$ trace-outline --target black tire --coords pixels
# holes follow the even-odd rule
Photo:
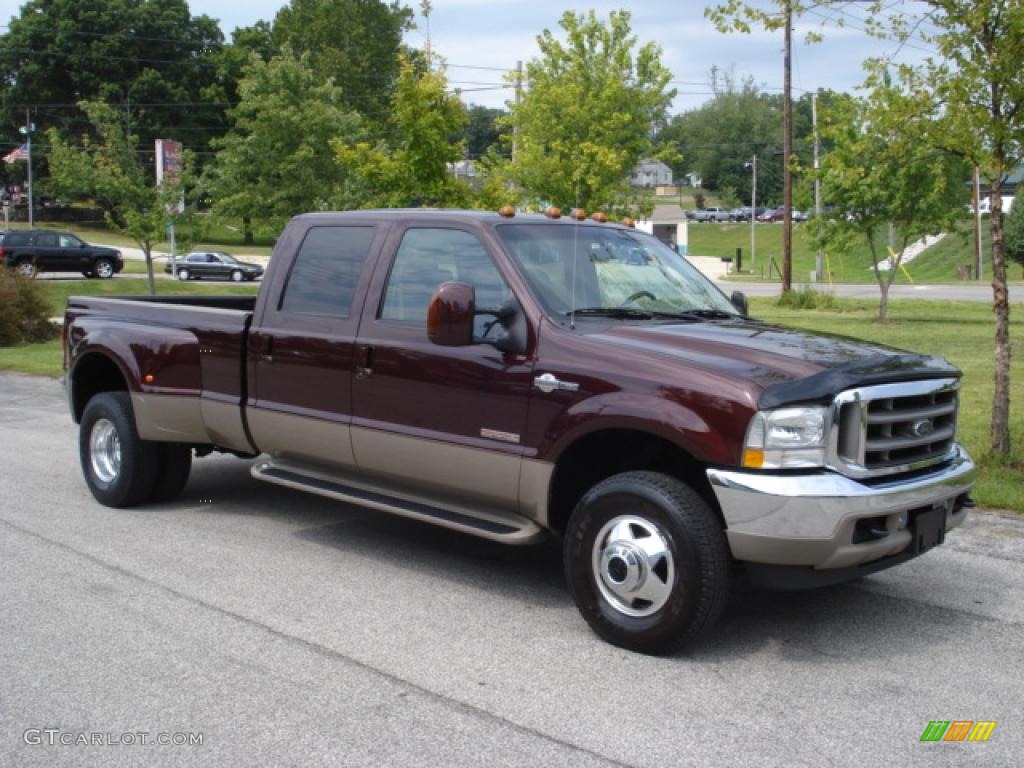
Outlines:
[[[156,443],[159,456],[159,463],[156,480],[149,500],[153,502],[163,502],[170,501],[178,497],[184,488],[189,478],[192,460],[192,448],[188,445],[173,443]]]
[[[113,261],[105,257],[101,257],[94,262],[92,271],[95,276],[101,279],[111,279],[114,275],[116,271]]]
[[[642,653],[663,654],[677,651],[711,628],[728,602],[732,567],[722,526],[705,500],[685,483],[657,472],[639,471],[616,475],[601,482],[584,495],[570,519],[564,542],[564,567],[570,590],[583,617],[597,634],[614,645]],[[665,596],[660,603],[616,594],[613,590],[631,587],[635,574],[646,574],[637,590],[649,583]],[[630,552],[645,552],[637,542],[657,542],[649,547],[664,552],[658,559],[642,557],[641,567],[629,565]],[[627,538],[612,537],[619,526],[626,526]]]
[[[156,444],[142,440],[137,433],[129,396],[124,392],[108,392],[96,395],[86,405],[81,421],[79,438],[80,460],[86,483],[94,497],[102,504],[113,507],[129,507],[145,501],[152,493],[158,473],[159,455]],[[93,445],[93,431],[110,433],[111,427],[119,449],[115,468],[109,465],[101,472],[99,455],[104,452]]]

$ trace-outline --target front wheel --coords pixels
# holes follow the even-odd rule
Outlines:
[[[244,277],[243,273],[239,270],[233,270],[231,273],[230,278],[232,282],[242,282]]]
[[[658,654],[673,652],[693,641],[712,626],[728,601],[730,582],[730,561],[722,526],[705,500],[691,488],[670,475],[641,471],[618,474],[598,484],[581,499],[570,520],[563,547],[566,577],[578,608],[592,629],[606,641],[637,652]]]
[[[113,507],[127,507],[143,502],[153,491],[158,472],[160,458],[156,445],[141,439],[137,433],[129,396],[126,392],[106,392],[94,396],[86,406],[81,420],[79,442],[81,467],[89,490],[100,503]]]
[[[95,276],[101,279],[111,279],[115,273],[115,268],[113,262],[105,258],[99,258],[94,264],[93,272]]]

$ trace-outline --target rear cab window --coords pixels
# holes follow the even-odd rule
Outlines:
[[[280,299],[278,309],[282,313],[346,318],[350,316],[354,294],[364,265],[370,253],[377,229],[369,225],[351,225],[347,226],[313,226],[306,234],[297,252]]]

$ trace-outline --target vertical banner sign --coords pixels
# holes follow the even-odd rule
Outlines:
[[[162,184],[165,179],[170,183],[175,183],[180,176],[182,168],[182,156],[183,146],[180,142],[164,139],[157,139],[155,143],[156,167],[156,175],[157,185]],[[184,201],[182,200],[171,206],[168,212],[172,214],[181,214],[184,209]]]

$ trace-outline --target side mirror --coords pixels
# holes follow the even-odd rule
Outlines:
[[[747,317],[749,313],[748,306],[748,301],[744,293],[740,291],[735,291],[731,294],[730,303],[745,317]]]
[[[442,346],[467,346],[473,343],[473,335],[476,312],[474,287],[466,283],[454,282],[447,282],[442,284],[432,296],[428,309],[427,330],[428,337],[432,343]]]

